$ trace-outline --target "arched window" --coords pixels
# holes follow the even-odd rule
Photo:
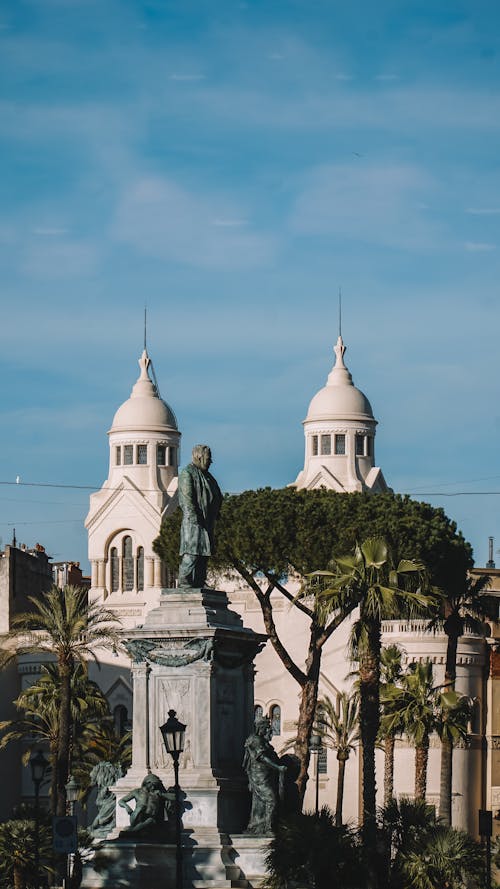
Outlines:
[[[116,736],[120,738],[127,732],[128,712],[126,707],[122,705],[117,705],[114,709],[113,713],[114,729]]]
[[[123,538],[123,562],[122,569],[123,573],[122,577],[123,583],[123,591],[132,591],[134,588],[134,563],[132,547],[132,539],[129,535]]]
[[[138,547],[137,554],[137,590],[141,592],[144,588],[144,551],[143,547]]]
[[[254,720],[256,720],[262,717],[263,715],[263,709],[261,705],[256,705],[254,708]]]
[[[119,560],[118,553],[116,547],[112,547],[110,555],[111,591],[113,592],[118,591],[119,587]]]
[[[269,715],[273,737],[281,734],[281,709],[279,705],[273,705],[270,709]]]

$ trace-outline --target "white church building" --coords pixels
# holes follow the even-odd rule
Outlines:
[[[92,495],[86,523],[92,572],[91,597],[117,611],[125,630],[143,623],[147,612],[158,604],[162,588],[172,583],[151,545],[158,535],[163,517],[175,509],[181,436],[173,409],[160,397],[146,349],[139,360],[140,374],[127,401],[117,409],[109,433],[109,474],[100,491]],[[337,492],[369,491],[375,495],[388,489],[382,470],[375,463],[375,436],[377,423],[368,399],[354,384],[344,360],[346,348],[340,335],[334,349],[336,360],[325,385],[312,398],[304,421],[305,447],[304,465],[293,484],[297,488],[315,489],[322,486]],[[486,646],[484,638],[467,634],[458,642],[457,689],[479,702],[468,747],[454,751],[453,824],[476,833],[478,808],[492,808],[492,788],[488,776],[488,753],[484,748],[487,697]],[[299,687],[285,670],[269,642],[256,660],[255,706],[271,717],[278,753],[294,734],[299,704]],[[434,663],[436,685],[444,676],[446,638],[443,632],[426,633],[424,623],[395,621],[384,624],[384,644],[398,643],[409,661],[428,659]],[[131,721],[132,695],[130,663],[122,653],[102,652],[103,668],[94,674],[108,697],[118,725]],[[335,702],[338,694],[352,685],[346,647],[351,625],[347,621],[332,635],[323,652],[320,693]],[[279,633],[295,661],[303,663],[307,653],[308,620],[283,599],[276,601],[275,618]],[[241,614],[244,624],[263,633],[259,603],[242,581],[224,585],[234,609]],[[396,795],[413,795],[414,751],[404,739],[396,742],[395,785]],[[357,822],[360,809],[360,755],[356,752],[347,762],[344,807],[344,818]],[[337,761],[333,749],[319,757],[319,801],[335,808]],[[431,739],[426,798],[432,803],[438,803],[440,752],[438,738]],[[313,764],[306,799],[309,809],[314,806],[315,776]],[[377,783],[382,804],[383,762],[380,750]]]

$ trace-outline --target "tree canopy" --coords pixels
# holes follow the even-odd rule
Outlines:
[[[472,548],[442,509],[412,499],[408,496],[389,493],[373,495],[364,493],[338,494],[324,489],[308,491],[291,488],[278,489],[264,488],[235,495],[226,495],[216,529],[216,554],[211,561],[211,568],[220,571],[244,568],[254,574],[261,572],[268,577],[282,578],[292,567],[301,575],[326,568],[332,558],[352,551],[357,541],[371,537],[383,537],[388,545],[392,562],[397,564],[401,558],[418,559],[426,565],[432,583],[448,593],[463,587],[467,570],[473,565]],[[181,515],[179,511],[165,519],[154,545],[155,550],[172,569],[177,569],[179,558],[179,532]]]

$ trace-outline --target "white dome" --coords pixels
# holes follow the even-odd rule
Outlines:
[[[370,403],[364,394],[354,386],[351,375],[344,363],[343,358],[345,347],[340,335],[334,349],[336,356],[336,363],[329,375],[326,386],[319,391],[311,400],[305,422],[320,420],[368,420],[375,421]]]
[[[121,405],[116,411],[110,432],[127,431],[144,431],[161,430],[167,428],[177,430],[177,421],[174,413],[167,403],[160,398],[156,388],[149,376],[150,360],[145,349],[139,361],[141,373],[132,390],[130,398]]]

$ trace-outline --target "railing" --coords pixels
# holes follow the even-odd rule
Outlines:
[[[409,635],[430,636],[445,635],[444,630],[443,621],[436,622],[430,630],[429,627],[429,622],[424,620],[394,620],[392,621],[382,621],[381,629],[383,634],[392,635]],[[463,636],[480,637],[480,634],[465,626]]]

